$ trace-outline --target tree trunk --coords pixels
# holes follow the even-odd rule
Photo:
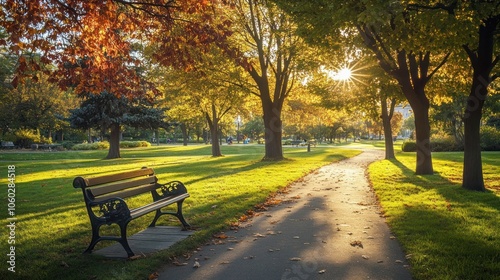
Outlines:
[[[409,103],[413,111],[415,119],[416,145],[417,145],[416,172],[417,175],[433,175],[433,170],[430,140],[430,130],[429,113],[430,103],[425,93],[425,87],[428,80],[422,77],[417,78],[422,69],[428,69],[429,61],[429,53],[417,63],[414,53],[407,56],[405,51],[398,52],[398,61],[402,70],[395,76],[402,89],[402,91]],[[408,67],[406,60],[406,56],[410,62]],[[427,73],[423,76],[427,77]]]
[[[464,121],[464,156],[463,179],[462,187],[469,190],[481,191],[485,191],[482,169],[482,165],[480,141],[480,129],[483,105],[488,93],[488,87],[492,81],[491,72],[495,65],[498,61],[499,57],[493,58],[496,31],[497,27],[500,22],[500,15],[483,20],[483,24],[479,28],[479,37],[478,46],[476,51],[472,51],[468,46],[463,46],[468,55],[474,70],[472,85],[465,110]]]
[[[212,119],[208,113],[205,114],[210,130],[211,134],[212,148],[212,156],[214,157],[218,157],[222,156],[222,155],[219,142],[219,132],[218,119],[216,109],[214,104],[212,104]]]
[[[281,110],[275,107],[271,105],[265,106],[267,105],[263,104],[264,112],[265,140],[265,155],[263,160],[274,161],[284,160],[283,154],[282,143],[282,131]]]
[[[180,126],[183,136],[183,145],[186,146],[188,145],[189,136],[187,130],[187,125],[186,127],[185,123],[181,123]]]
[[[416,175],[433,175],[433,169],[431,152],[430,137],[430,126],[428,112],[428,108],[422,108],[415,106],[419,109],[413,109],[415,118],[415,125],[417,153],[416,164]]]
[[[382,116],[381,114],[382,119],[384,132],[385,142],[385,159],[394,159],[395,157],[393,142],[392,133],[391,121],[393,114],[395,103],[395,101],[391,101],[391,105],[390,106],[391,110],[392,111],[388,112],[387,104],[387,100],[383,97],[381,101],[382,107]]]
[[[109,147],[108,154],[105,159],[109,159],[120,158],[120,145],[119,147],[120,141],[120,125],[116,123],[115,123],[110,126],[110,135],[109,142],[110,146]]]
[[[482,163],[480,141],[480,132],[481,110],[470,111],[470,115],[464,119],[464,127],[465,131],[464,144],[463,182],[462,187],[469,190],[481,191],[485,191],[482,169]]]

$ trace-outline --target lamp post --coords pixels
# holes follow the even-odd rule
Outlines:
[[[237,117],[237,142],[239,145],[240,136],[239,138],[240,126],[241,118],[239,114]]]

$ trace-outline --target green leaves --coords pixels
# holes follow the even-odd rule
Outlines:
[[[164,110],[152,107],[151,103],[144,99],[139,98],[133,99],[129,99],[125,97],[116,97],[115,95],[105,92],[98,95],[92,94],[88,94],[86,99],[78,109],[71,110],[70,122],[73,127],[86,129],[90,128],[107,129],[113,124],[128,125],[134,127],[151,128],[149,129],[157,128],[164,124]]]

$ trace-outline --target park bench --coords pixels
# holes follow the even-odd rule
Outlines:
[[[297,146],[297,147],[305,142],[302,140],[291,140],[291,145],[293,146]]]
[[[80,177],[76,177],[73,182],[73,187],[82,189],[84,199],[92,229],[92,238],[90,244],[84,253],[91,253],[94,247],[99,241],[106,240],[111,240],[119,242],[123,247],[127,253],[129,258],[135,255],[128,244],[127,235],[127,226],[131,221],[144,215],[152,212],[156,213],[149,227],[154,227],[158,219],[163,215],[168,214],[177,217],[182,224],[184,230],[190,229],[190,225],[185,220],[182,213],[182,204],[184,200],[189,197],[186,187],[180,181],[174,181],[163,184],[158,183],[157,178],[152,168],[143,167],[142,169],[115,174],[88,178]],[[130,201],[130,199],[149,192],[152,196],[152,201],[138,207],[131,209],[125,200]],[[120,227],[121,236],[100,236],[100,226],[116,224]],[[177,212],[167,211],[162,211],[162,208],[177,203]]]
[[[15,148],[15,146],[13,142],[7,141],[4,142],[3,140],[1,143],[1,148],[4,149],[11,149]]]
[[[46,151],[51,151],[60,149],[63,146],[60,144],[38,144],[38,148]]]
[[[310,145],[316,147],[316,140],[309,140],[306,142],[303,141],[305,140],[291,140],[291,144],[292,146],[296,146],[298,147],[299,145],[302,146]]]

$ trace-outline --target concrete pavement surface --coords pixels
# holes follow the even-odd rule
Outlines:
[[[366,150],[358,156],[325,166],[292,184],[286,192],[274,198],[282,203],[256,215],[235,230],[229,230],[216,236],[211,242],[192,253],[189,260],[179,256],[177,265],[171,263],[159,270],[159,280],[225,280],[309,279],[393,279],[402,280],[411,279],[408,264],[403,251],[381,215],[379,206],[366,178],[366,169],[369,163],[383,158],[383,150]]]

